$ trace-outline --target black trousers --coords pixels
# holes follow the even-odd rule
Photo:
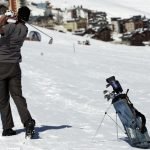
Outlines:
[[[10,96],[13,98],[14,102],[15,103],[19,114],[22,122],[24,125],[27,120],[32,119],[27,107],[26,99],[22,96],[22,92],[21,77],[21,71],[19,63],[0,63],[0,110],[2,123],[3,129],[8,129],[14,127],[14,124],[11,111],[10,102]]]

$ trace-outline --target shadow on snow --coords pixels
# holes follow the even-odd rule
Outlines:
[[[73,126],[67,125],[53,126],[42,125],[41,127],[35,127],[35,134],[33,139],[40,139],[39,133],[42,132],[49,130],[58,130],[66,128],[70,128]],[[16,134],[20,134],[21,132],[25,132],[25,129],[19,129],[15,131],[18,133]]]

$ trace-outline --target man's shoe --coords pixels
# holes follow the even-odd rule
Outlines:
[[[31,139],[34,135],[35,131],[34,126],[35,128],[35,120],[31,119],[32,120],[29,120],[25,123],[26,133],[25,137],[30,137]]]
[[[10,128],[11,129],[4,129],[2,135],[3,136],[9,136],[16,135],[16,131],[15,131]]]

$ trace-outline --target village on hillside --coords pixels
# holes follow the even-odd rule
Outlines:
[[[66,8],[63,10],[60,8],[56,8],[49,2],[51,1],[47,1],[44,3],[40,3],[30,2],[30,4],[26,2],[26,6],[27,4],[32,9],[30,10],[38,9],[42,12],[41,13],[40,15],[33,12],[32,13],[30,21],[33,25],[44,27],[52,30],[56,30],[64,33],[68,31],[75,35],[83,36],[87,36],[94,39],[110,42],[122,44],[132,45],[139,46],[150,45],[150,19],[145,16],[141,16],[140,14],[136,16],[133,16],[129,18],[121,18],[121,16],[110,18],[109,19],[106,12],[94,10],[91,10],[81,5],[79,6],[72,6],[72,8]],[[1,1],[0,6],[0,15],[5,13],[4,12],[8,9],[8,2],[3,0],[3,4]],[[40,38],[36,39],[40,41]],[[39,37],[38,35],[34,37]],[[23,1],[22,4],[23,6]],[[116,39],[117,36],[117,41]]]

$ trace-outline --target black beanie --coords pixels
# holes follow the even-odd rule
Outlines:
[[[30,15],[30,9],[28,7],[24,6],[18,9],[18,20],[25,21],[26,23],[29,19]]]

